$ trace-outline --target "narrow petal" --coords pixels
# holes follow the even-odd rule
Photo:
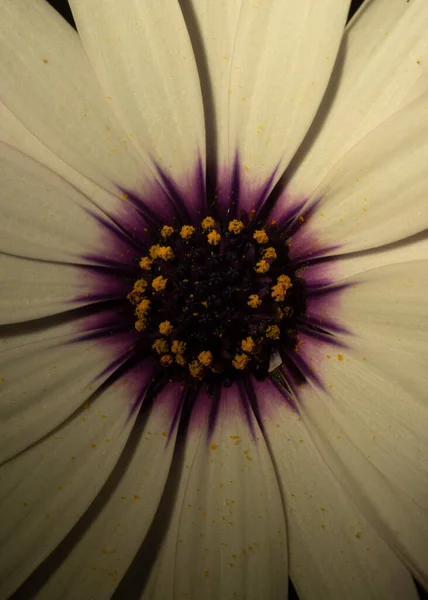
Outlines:
[[[372,525],[397,552],[417,577],[426,584],[428,579],[425,551],[428,541],[428,496],[426,483],[428,475],[426,424],[428,420],[428,406],[426,401],[428,330],[428,316],[426,300],[428,261],[422,260],[375,269],[352,278],[341,296],[338,314],[352,334],[337,336],[347,345],[335,355],[321,346],[302,345],[301,350],[323,380],[323,386],[309,385],[300,389],[297,400],[299,408],[312,437],[333,471]],[[307,309],[316,324],[321,317],[310,303]]]
[[[77,34],[46,1],[39,0],[29,3],[24,0],[8,0],[0,7],[0,50],[2,57],[0,68],[0,77],[3,83],[0,94],[1,101],[43,144],[78,171],[108,190],[116,191],[114,183],[130,186],[140,186],[146,179],[142,156],[117,121],[109,105],[109,100],[99,87]]]
[[[223,123],[229,130],[229,158],[225,166],[231,168],[237,152],[243,169],[242,176],[245,184],[251,188],[260,187],[274,174],[271,186],[277,181],[303,139],[317,110],[327,85],[335,60],[346,19],[349,3],[331,0],[321,3],[308,0],[297,3],[292,0],[277,2],[263,0],[257,3],[245,1],[241,5],[238,24],[232,55],[226,59],[231,62],[229,82],[222,78],[219,84],[226,83],[229,95],[228,121]],[[217,54],[216,60],[225,61],[224,57]],[[223,19],[223,15],[219,9],[218,18]],[[210,36],[210,28],[205,33]]]
[[[423,232],[394,244],[391,244],[367,251],[352,253],[348,255],[343,255],[310,264],[304,269],[304,277],[306,282],[310,285],[319,286],[320,282],[324,281],[324,284],[336,282],[366,271],[384,266],[417,260],[428,260],[428,234]]]
[[[428,25],[428,6],[425,0],[376,0],[365,2],[347,28],[327,92],[319,111],[309,132],[286,176],[289,191],[295,195],[310,194],[339,159],[357,142],[396,112],[415,99],[428,91],[428,43],[426,32]]]
[[[309,203],[315,210],[293,238],[291,253],[298,260],[321,254],[327,255],[365,250],[394,242],[423,231],[428,225],[428,214],[425,209],[428,174],[426,167],[428,156],[428,111],[426,98],[421,98],[406,107],[363,139],[344,156],[318,187]]]
[[[173,384],[165,389],[155,403],[147,419],[137,421],[127,446],[108,483],[101,491],[100,496],[73,532],[67,542],[68,550],[66,557],[54,571],[38,592],[37,598],[48,598],[60,595],[61,598],[73,600],[78,597],[110,598],[127,570],[145,537],[158,506],[166,481],[174,451],[177,428],[171,431],[171,424],[182,395],[178,384]]]
[[[116,215],[118,206],[117,188],[109,192],[88,178],[77,171],[64,161],[37,138],[24,125],[4,104],[0,101],[0,141],[16,149],[46,167],[66,181],[70,183],[84,195],[91,198],[92,202],[104,212],[111,215]],[[63,154],[59,149],[58,153]]]
[[[407,598],[417,600],[418,595],[410,573],[397,556],[374,530],[330,471],[317,450],[297,413],[287,408],[277,389],[269,382],[254,382],[255,390],[268,416],[263,421],[263,428],[273,453],[286,511],[289,543],[290,575],[300,600],[367,599],[377,600],[381,598],[396,599]]]
[[[96,255],[120,263],[125,255],[128,260],[132,260],[132,247],[131,240],[124,248],[120,241],[121,232],[114,222],[87,197],[76,189],[72,185],[49,169],[9,146],[0,143],[0,175],[2,182],[0,197],[3,208],[2,218],[0,222],[0,250],[16,256],[53,262],[86,264],[92,262],[86,257]],[[112,234],[117,231],[116,242],[108,244],[103,243],[110,228]],[[121,200],[114,198],[117,213],[121,207]]]
[[[204,164],[205,150],[203,107],[198,76],[192,48],[178,3],[174,0],[158,3],[129,2],[126,11],[120,2],[113,0],[71,0],[71,6],[83,44],[104,92],[108,97],[130,141],[142,149],[148,159],[176,180],[192,169],[201,157]],[[190,179],[182,182],[185,192],[191,192],[194,182]]]
[[[83,296],[88,292],[87,283],[83,277],[82,269],[71,265],[55,264],[34,260],[29,260],[5,254],[0,254],[0,271],[2,275],[0,282],[0,324],[17,323],[22,321],[44,317],[75,308],[83,303],[78,301],[78,296]]]
[[[133,427],[137,412],[130,413],[130,401],[128,385],[112,385],[95,397],[88,407],[83,407],[52,434],[2,466],[0,475],[3,483],[0,501],[1,525],[1,595],[8,598],[56,547],[78,521],[102,488],[116,463]],[[147,382],[142,377],[141,387]]]
[[[178,494],[169,527],[169,534],[143,597],[160,598],[172,597],[172,588],[177,596],[202,597],[212,599],[233,597],[233,593],[242,594],[247,598],[286,598],[288,585],[286,536],[284,514],[275,473],[268,450],[253,415],[246,417],[236,387],[223,389],[217,422],[211,436],[207,436],[207,426],[202,425],[204,432],[194,431],[192,424],[188,435],[191,460],[185,458]],[[208,412],[203,418],[200,414],[197,423],[202,424],[210,411],[211,400],[206,398]],[[196,447],[191,443],[195,433],[198,438]],[[247,419],[254,419],[253,428],[249,427]],[[173,568],[174,578],[168,575],[168,568]],[[168,583],[161,581],[165,577]]]
[[[223,166],[229,154],[229,92],[233,51],[241,9],[242,0],[219,0],[215,2],[201,2],[197,0],[180,0],[180,4],[195,54],[199,75],[204,104],[205,123],[207,140],[207,156],[208,164],[212,167]]]
[[[102,385],[109,375],[109,371],[104,368],[129,350],[129,337],[122,334],[111,334],[110,342],[114,343],[114,348],[103,343],[98,339],[94,341],[82,340],[79,330],[88,319],[70,319],[70,323],[49,327],[44,335],[35,331],[32,336],[13,335],[15,345],[0,352],[1,401],[0,408],[0,463],[27,448],[61,425],[85,404]]]

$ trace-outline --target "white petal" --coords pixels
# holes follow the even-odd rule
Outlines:
[[[425,0],[377,0],[364,2],[361,9],[348,26],[326,95],[310,131],[291,166],[287,176],[290,193],[309,195],[338,160],[357,142],[398,110],[428,90],[428,40],[426,34],[428,26],[428,6]]]
[[[251,187],[265,185],[267,180],[275,173],[272,185],[277,181],[303,139],[317,110],[327,85],[334,63],[342,35],[349,3],[332,0],[321,2],[284,0],[280,2],[265,0],[254,2],[245,0],[241,6],[237,31],[232,55],[226,59],[231,61],[229,82],[222,80],[228,86],[229,98],[229,109],[228,122],[223,124],[229,129],[229,157],[225,166],[231,166],[238,152],[244,182]],[[225,60],[221,56],[217,55],[216,60]],[[223,18],[219,10],[218,18]]]
[[[83,304],[78,300],[78,296],[84,296],[87,291],[86,282],[82,277],[83,273],[80,268],[64,264],[56,264],[20,258],[0,253],[0,271],[2,275],[0,282],[0,324],[15,323],[31,319],[39,318],[69,310]]]
[[[90,511],[97,519],[87,519],[86,529],[78,528],[70,544],[70,551],[64,561],[38,593],[37,598],[61,598],[73,600],[79,597],[110,598],[143,542],[159,503],[169,470],[175,445],[177,428],[171,429],[174,414],[183,398],[178,384],[173,384],[164,390],[156,400],[147,421],[142,424],[136,423],[129,446],[116,467],[113,476],[113,482],[102,491],[100,499]]]
[[[373,529],[332,474],[314,446],[299,415],[287,407],[273,384],[255,382],[255,390],[268,417],[263,420],[263,428],[273,453],[285,506],[287,520],[290,568],[290,575],[300,600],[316,598],[320,600],[347,599],[352,600],[385,598],[389,600],[405,598],[417,600],[418,596],[411,575],[400,560]]]
[[[206,434],[208,423],[199,419],[206,431],[201,436],[197,430],[198,441],[196,448],[189,442],[192,451],[184,463],[183,477],[169,528],[170,539],[165,542],[164,558],[154,568],[161,580],[152,579],[143,597],[154,598],[169,598],[170,587],[161,582],[164,575],[171,586],[171,578],[165,574],[172,566],[174,573],[173,585],[174,596],[212,599],[233,597],[233,593],[249,598],[286,598],[288,585],[286,536],[284,514],[274,468],[266,444],[253,416],[245,413],[239,399],[239,390],[233,388],[223,388],[218,420],[211,437]],[[254,419],[252,433],[246,420]],[[168,553],[168,545],[174,547],[174,554]],[[206,398],[208,412],[211,402]],[[174,567],[167,559],[174,559]],[[189,438],[195,435],[190,431]]]
[[[349,280],[353,285],[343,290],[335,316],[351,331],[350,335],[337,336],[348,346],[337,351],[309,342],[300,349],[324,382],[324,388],[309,385],[299,390],[298,399],[299,407],[312,436],[334,472],[371,523],[407,563],[415,575],[428,583],[428,574],[425,552],[428,542],[428,491],[426,483],[428,476],[428,446],[426,432],[428,420],[428,405],[426,401],[428,330],[428,309],[426,300],[428,261],[422,260],[379,268],[366,272]],[[315,324],[320,317],[309,303],[308,310]]]
[[[0,175],[2,182],[0,193],[0,200],[2,204],[2,218],[0,222],[0,250],[17,256],[57,262],[76,263],[86,263],[91,262],[84,256],[98,253],[101,257],[119,260],[119,250],[104,242],[103,237],[107,233],[97,220],[102,219],[113,224],[91,201],[66,181],[45,167],[9,146],[0,143]],[[116,198],[117,211],[120,207],[120,200]]]
[[[1,401],[0,406],[0,463],[17,454],[39,440],[59,426],[85,403],[105,381],[110,373],[106,370],[113,360],[126,353],[130,344],[129,337],[116,335],[109,340],[115,344],[107,345],[100,340],[92,341],[80,341],[82,334],[76,333],[88,324],[86,319],[75,319],[66,325],[51,326],[42,336],[35,329],[32,342],[24,341],[20,335],[11,335],[15,340],[15,345],[0,352]]]
[[[229,153],[229,92],[231,72],[231,62],[241,8],[242,0],[218,0],[214,2],[202,2],[198,0],[180,0],[180,4],[193,46],[198,67],[204,104],[205,122],[207,141],[207,156],[208,164],[223,166]]]
[[[291,252],[295,258],[301,259],[317,253],[324,254],[344,253],[363,250],[394,242],[424,230],[428,225],[428,212],[426,208],[426,190],[428,182],[428,173],[426,166],[428,159],[428,99],[424,97],[412,103],[364,138],[341,159],[314,193],[309,205],[314,207],[314,212],[293,237]]]
[[[89,407],[81,409],[54,433],[1,467],[0,474],[3,483],[0,502],[1,525],[1,597],[8,597],[55,548],[80,518],[103,486],[118,459],[131,431],[138,411],[131,411],[133,399],[126,385],[112,385],[94,398]],[[144,387],[146,381],[142,378],[140,385]]]
[[[372,269],[392,264],[395,264],[417,260],[428,260],[428,236],[426,232],[422,233],[396,243],[363,252],[352,253],[348,255],[343,255],[329,259],[323,262],[314,263],[307,266],[304,271],[304,277],[306,282],[310,285],[318,285],[324,280],[324,284],[335,282]]]
[[[3,84],[0,91],[0,99],[11,112],[46,146],[71,166],[108,190],[117,190],[112,182],[130,187],[139,185],[146,179],[147,171],[144,167],[142,155],[133,145],[128,135],[118,123],[109,105],[109,100],[99,87],[77,34],[45,1],[8,0],[0,7],[0,51],[2,58],[0,66],[0,78]]]
[[[16,149],[45,166],[71,184],[94,202],[100,209],[109,214],[116,214],[118,205],[117,189],[113,189],[113,193],[107,191],[71,167],[67,164],[46,146],[37,139],[1,101],[0,104],[0,141]]]
[[[205,155],[204,122],[201,91],[193,51],[178,2],[171,0],[160,3],[130,2],[124,11],[122,4],[116,0],[72,0],[70,4],[84,45],[101,85],[130,139],[139,147],[157,164],[176,180],[183,178],[181,184],[187,192],[194,191],[194,181],[189,175],[200,157],[204,163]]]

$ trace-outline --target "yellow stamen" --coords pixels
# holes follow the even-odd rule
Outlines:
[[[168,345],[166,341],[162,339],[156,339],[152,346],[153,349],[159,354],[164,354],[168,352]]]
[[[215,221],[212,217],[208,216],[209,217],[204,218],[201,223],[201,227],[204,232],[213,229],[215,226]]]
[[[184,354],[184,353],[186,349],[186,343],[182,341],[176,340],[174,340],[171,348],[172,352],[179,355]]]
[[[175,256],[170,246],[161,246],[157,244],[150,247],[149,250],[150,257],[154,260],[158,258],[165,261],[172,260],[176,257]]]
[[[152,282],[152,286],[154,290],[158,292],[164,290],[166,287],[168,280],[161,276],[157,276]]]
[[[257,294],[254,294],[250,295],[247,303],[250,307],[255,308],[256,308],[262,304],[262,300],[260,298]]]
[[[221,237],[221,236],[218,232],[214,231],[212,231],[207,235],[208,243],[215,246],[219,244]]]
[[[280,330],[278,326],[276,325],[269,325],[266,330],[266,337],[276,340],[280,338]]]
[[[195,231],[195,227],[189,225],[185,225],[181,228],[180,235],[182,239],[189,239],[193,235]]]
[[[152,260],[148,257],[147,256],[141,258],[139,265],[143,270],[150,270],[152,265]]]
[[[186,364],[186,360],[182,354],[177,354],[175,357],[176,362],[181,366],[185,366]]]
[[[170,226],[164,225],[161,230],[161,236],[165,239],[166,239],[171,236],[174,232],[174,228]]]
[[[228,228],[229,232],[233,233],[237,235],[242,232],[242,231],[245,227],[244,223],[239,220],[235,219],[229,222]]]
[[[203,367],[196,359],[189,364],[189,371],[192,376],[193,377],[202,379],[203,375]]]
[[[139,332],[141,332],[145,330],[146,326],[146,320],[144,319],[140,319],[135,322],[135,329]]]
[[[159,326],[159,332],[163,335],[168,335],[172,332],[173,328],[172,323],[171,325],[170,321],[163,321],[165,322],[161,322]]]
[[[164,354],[160,359],[161,364],[164,366],[168,366],[172,364],[173,362],[173,358],[171,355],[167,354]]]
[[[238,370],[244,370],[247,364],[250,359],[249,358],[246,354],[236,354],[232,362],[233,366]]]
[[[137,317],[137,319],[145,319],[146,316],[149,311],[151,306],[151,302],[147,298],[143,298],[136,308],[135,313]]]
[[[241,345],[242,350],[249,353],[252,353],[255,347],[255,343],[251,336],[248,336],[246,339],[242,340]]]
[[[212,353],[209,351],[202,351],[198,356],[199,361],[202,365],[207,367],[211,365],[213,358]]]
[[[256,230],[253,235],[253,238],[260,244],[266,244],[269,240],[269,238],[265,231],[262,229],[260,230]]]
[[[150,247],[149,250],[150,257],[154,260],[154,259],[158,258],[158,251],[160,247],[159,243]]]
[[[254,270],[258,273],[264,274],[265,273],[268,271],[269,271],[270,266],[268,262],[266,260],[262,260],[258,262],[257,262],[255,267]]]
[[[287,292],[292,286],[291,281],[289,277],[285,275],[281,275],[277,280],[277,284],[273,286],[271,294],[273,298],[274,298],[276,302],[281,302],[285,299]]]
[[[267,247],[263,252],[263,257],[264,259],[268,259],[270,258],[275,259],[277,258],[277,254],[275,249],[272,247]]]
[[[147,281],[143,279],[135,281],[133,289],[127,296],[127,299],[133,304],[138,304],[141,300],[146,289],[148,285]]]

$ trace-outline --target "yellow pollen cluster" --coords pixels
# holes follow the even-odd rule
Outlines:
[[[233,233],[237,235],[242,232],[245,227],[243,222],[239,220],[235,219],[229,222],[228,228],[229,232]]]
[[[277,280],[277,284],[272,287],[272,291],[271,295],[275,300],[277,302],[281,302],[285,299],[287,292],[292,286],[291,281],[289,277],[285,275],[280,275]]]
[[[153,262],[150,258],[146,256],[141,258],[139,265],[143,270],[150,270]]]
[[[280,330],[278,326],[276,325],[271,325],[267,327],[266,332],[266,337],[267,337],[271,339],[276,340],[280,338]]]
[[[204,232],[213,229],[215,226],[215,221],[212,217],[208,216],[209,217],[204,218],[201,223],[201,227]]]
[[[172,332],[173,328],[172,323],[171,325],[170,321],[164,321],[160,323],[159,328],[159,332],[163,335],[168,335]]]
[[[198,355],[198,359],[200,363],[204,366],[208,367],[211,365],[213,358],[212,353],[209,351],[203,351]]]
[[[256,308],[262,304],[262,300],[260,298],[257,294],[253,294],[249,296],[247,304],[251,307],[254,308]]]
[[[143,318],[136,321],[134,325],[135,325],[135,329],[139,332],[141,332],[145,330],[147,321]]]
[[[147,280],[142,279],[135,281],[133,289],[127,296],[127,299],[133,304],[138,304],[142,299],[144,293],[148,285]]]
[[[176,257],[175,256],[170,246],[161,246],[158,244],[149,247],[149,252],[150,256],[153,260],[159,258],[165,261],[172,260]]]
[[[153,289],[158,292],[164,290],[166,287],[167,283],[167,279],[161,276],[159,276],[154,279],[153,278],[152,285]]]
[[[195,227],[194,227],[190,225],[184,225],[181,229],[180,233],[180,237],[183,239],[189,239],[193,235],[195,231]]]
[[[242,340],[241,345],[242,350],[249,353],[252,353],[255,347],[255,343],[251,336],[248,336],[246,339]]]
[[[186,349],[186,343],[182,341],[176,340],[174,340],[172,344],[172,345],[171,349],[174,354],[180,354],[178,355],[184,354],[184,353]]]
[[[161,235],[163,239],[166,239],[171,236],[174,232],[174,228],[170,226],[164,225],[161,230]]]
[[[246,366],[250,359],[249,358],[246,354],[236,354],[232,362],[233,366],[238,370],[244,370]]]
[[[177,354],[175,357],[176,362],[181,366],[185,366],[186,365],[186,361],[185,357],[181,354]]]
[[[264,273],[268,272],[270,267],[269,263],[265,260],[260,260],[262,261],[257,262],[255,268],[254,266],[254,270],[258,273],[264,274]]]
[[[272,247],[267,247],[263,252],[263,257],[264,259],[268,259],[270,258],[275,259],[277,258],[277,254],[275,249]]]
[[[167,366],[171,365],[174,361],[172,356],[168,354],[164,354],[160,359],[160,361],[163,366]]]
[[[135,313],[138,319],[144,319],[149,311],[150,309],[151,303],[149,299],[143,298],[137,307]]]
[[[219,244],[221,237],[221,236],[218,232],[214,231],[212,231],[207,235],[208,243],[215,246]]]
[[[197,378],[202,378],[203,376],[203,367],[199,361],[195,360],[189,364],[189,371],[192,377]]]
[[[152,346],[153,349],[159,354],[166,354],[168,351],[168,345],[166,341],[162,339],[156,339]]]
[[[265,231],[263,229],[261,230],[256,230],[253,235],[253,238],[260,244],[266,244],[269,240],[269,238]]]

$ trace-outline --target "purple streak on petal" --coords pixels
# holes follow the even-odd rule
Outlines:
[[[135,275],[131,278],[131,272],[124,271],[119,269],[89,266],[83,266],[81,269],[81,279],[85,288],[85,293],[74,297],[69,301],[73,303],[78,302],[84,304],[90,304],[115,300],[123,300],[132,288]]]
[[[175,219],[181,224],[189,223],[194,224],[206,215],[206,199],[205,176],[202,162],[200,156],[190,177],[190,186],[193,191],[190,197],[185,197],[180,190],[181,186],[179,181],[175,181],[164,172],[158,164],[157,169],[160,179],[170,201],[175,213]]]
[[[222,390],[222,386],[217,386],[212,397],[207,426],[208,438],[210,439],[216,427],[218,419],[220,407]]]
[[[237,383],[237,393],[239,393],[241,407],[242,407],[243,414],[253,438],[256,439],[256,432],[254,426],[254,418],[261,424],[257,402],[252,389],[248,384],[248,380],[246,377],[245,379]]]
[[[301,269],[297,271],[297,275],[305,280],[305,288],[311,292],[330,285],[334,283],[340,279],[340,273],[335,259],[329,258],[330,259],[314,261],[306,264]]]
[[[333,333],[342,334],[351,334],[345,323],[340,322],[341,295],[352,285],[351,281],[338,285],[331,285],[313,290],[308,290],[305,298],[306,302],[306,309],[305,314],[306,322],[310,323],[315,326]]]
[[[265,431],[262,425],[264,420],[274,418],[275,414],[273,409],[290,410],[298,412],[293,396],[293,392],[291,387],[290,382],[286,381],[280,369],[278,369],[264,380],[260,381],[252,377],[249,383],[249,387],[253,389],[253,394],[257,404],[259,417],[257,417],[262,431]]]
[[[236,218],[240,218],[241,211],[244,211],[247,215],[254,211],[255,222],[259,220],[259,216],[265,203],[268,199],[276,173],[277,169],[274,170],[264,185],[254,184],[242,165],[237,150],[232,169],[226,168],[222,168],[213,176],[208,173],[208,181],[211,183],[208,187],[211,197],[211,205],[215,204],[220,217],[229,220]]]
[[[221,170],[211,179],[208,173],[208,203],[217,218],[233,220],[238,215],[238,200],[240,193],[240,169],[237,156],[232,169],[230,172],[229,168]]]

